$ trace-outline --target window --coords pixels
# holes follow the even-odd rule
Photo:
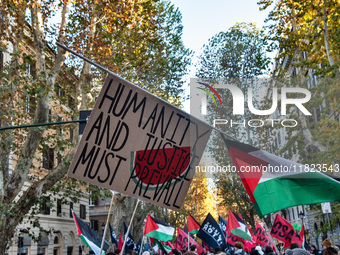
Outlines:
[[[294,208],[292,208],[292,220],[295,220]]]
[[[58,97],[62,97],[65,96],[65,92],[60,85],[57,85],[56,88],[56,93]]]
[[[70,202],[69,206],[70,204],[70,218],[73,218],[72,212],[73,208],[73,202]]]
[[[94,192],[90,191],[89,202],[89,206],[93,206],[98,205],[98,199],[99,197],[97,192]]]
[[[57,154],[57,163],[58,165],[62,163],[62,155],[59,151]]]
[[[41,205],[41,213],[45,215],[50,215],[50,199],[49,197],[45,197]]]
[[[99,227],[97,226],[99,226],[98,221],[99,220],[90,220],[90,228],[91,228],[96,231],[98,232]]]
[[[25,98],[25,113],[31,117],[35,116],[34,115],[35,110],[36,106],[36,101],[34,96],[32,95],[31,95]]]
[[[60,217],[62,216],[62,203],[61,199],[57,199],[57,216]]]
[[[67,255],[72,255],[73,253],[73,246],[68,246],[67,249]]]
[[[35,78],[36,76],[36,63],[30,63],[26,62],[26,72],[30,74],[31,76]]]
[[[86,219],[86,206],[81,204],[80,207],[80,218],[82,219]]]
[[[68,101],[68,107],[73,110],[74,110],[75,105],[75,101],[74,98],[69,96]]]
[[[42,167],[49,170],[52,170],[54,166],[54,148],[51,148],[47,146],[43,146],[45,147],[43,150],[43,165]]]

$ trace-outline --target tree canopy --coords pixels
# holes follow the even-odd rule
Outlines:
[[[0,2],[1,19],[0,23],[1,47],[1,56],[6,56],[5,66],[1,67],[0,79],[1,85],[0,91],[1,105],[0,121],[2,127],[25,124],[34,124],[76,119],[80,110],[91,108],[104,78],[105,74],[71,56],[67,57],[67,52],[54,45],[56,40],[129,80],[180,107],[183,77],[187,72],[192,52],[184,46],[181,38],[182,34],[181,15],[177,9],[168,2],[155,0],[151,1],[136,0],[120,1],[42,1],[38,0],[26,1],[5,0]],[[0,254],[4,254],[8,243],[13,236],[17,226],[30,211],[34,215],[40,211],[30,209],[39,204],[47,194],[63,194],[66,190],[73,189],[74,199],[81,195],[82,187],[86,185],[64,177],[79,141],[77,124],[67,126],[43,127],[30,128],[23,130],[8,130],[0,132],[0,208],[2,212],[0,220]],[[51,164],[43,165],[47,152],[53,152],[57,159]]]

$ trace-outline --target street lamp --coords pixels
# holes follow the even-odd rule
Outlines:
[[[304,227],[304,221],[305,213],[302,211],[301,210],[298,214],[298,217],[301,219],[302,227]],[[306,242],[306,238],[305,235],[306,237],[306,232],[304,228],[304,234],[303,238],[304,238],[303,242]],[[305,243],[301,244],[304,245],[304,244]]]

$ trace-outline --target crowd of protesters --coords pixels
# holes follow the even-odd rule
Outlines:
[[[281,251],[281,254],[277,254],[272,247],[268,246],[264,247],[258,246],[252,248],[251,251],[247,252],[244,249],[244,244],[241,242],[235,242],[235,245],[224,251],[218,248],[216,249],[209,248],[206,255],[340,255],[340,251],[339,246],[333,246],[331,240],[328,238],[323,241],[322,246],[323,244],[322,250],[317,249],[315,245],[307,246],[306,249],[301,248],[299,244],[293,242],[289,248]],[[173,255],[204,255],[202,254],[197,254],[197,249],[196,245],[191,245],[189,251],[173,249],[172,252]],[[124,255],[136,255],[137,251],[130,248]],[[108,255],[120,255],[121,250],[117,249],[113,252],[106,253]],[[141,255],[154,255],[157,254],[153,251],[144,251]]]

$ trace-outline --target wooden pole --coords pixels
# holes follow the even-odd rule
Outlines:
[[[120,255],[123,255],[123,252],[125,248],[126,243],[129,233],[134,217],[139,203],[141,201],[138,199],[135,207],[134,210],[133,214],[131,218],[130,223],[128,227],[127,232],[126,232],[123,245]]]
[[[100,253],[98,254],[102,255],[103,247],[104,247],[105,239],[107,231],[107,227],[109,223],[109,220],[110,216],[113,203],[114,199],[115,193],[114,194],[113,192],[111,201],[108,214],[105,227],[103,235],[102,240],[100,251]]]

